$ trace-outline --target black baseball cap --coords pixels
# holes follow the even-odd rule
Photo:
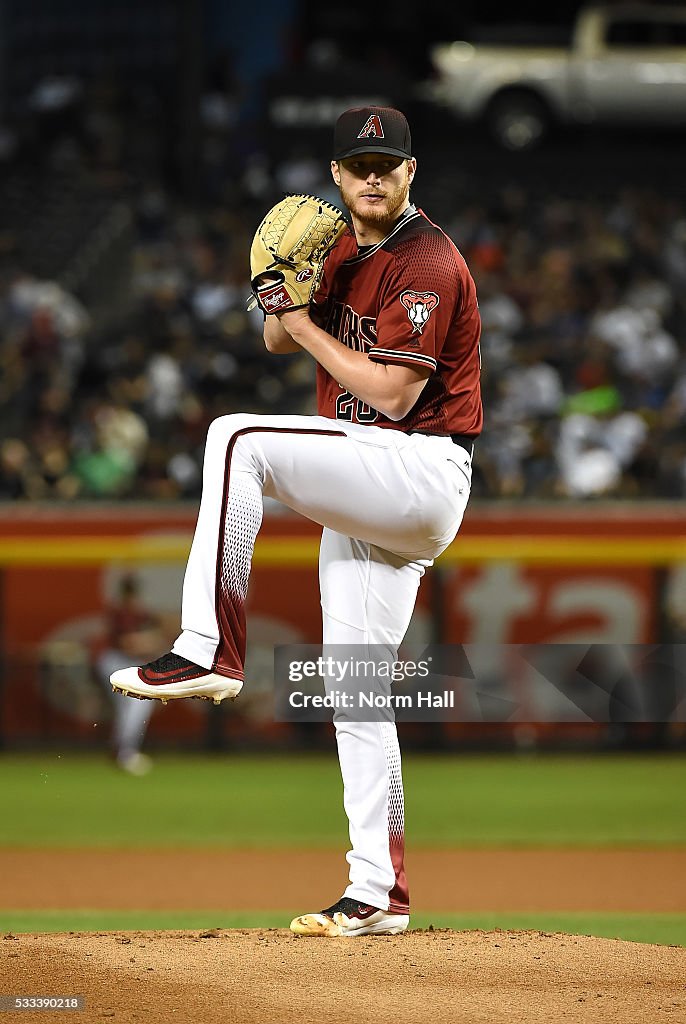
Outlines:
[[[334,133],[334,160],[338,161],[362,153],[383,153],[407,159],[412,158],[410,129],[404,114],[397,109],[385,107],[369,106],[348,109],[341,114],[336,123]]]

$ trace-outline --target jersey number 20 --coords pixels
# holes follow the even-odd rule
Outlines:
[[[365,403],[351,394],[350,392],[344,391],[338,397],[336,401],[336,418],[342,420],[352,422],[357,422],[363,424],[369,424],[375,422],[378,418],[378,412]]]

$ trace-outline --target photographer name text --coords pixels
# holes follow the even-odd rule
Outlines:
[[[354,693],[347,691],[331,691],[325,695],[305,693],[301,691],[293,691],[288,698],[289,705],[295,709],[320,709],[325,708],[350,710],[357,709],[390,709],[455,708],[454,691],[446,690],[440,693],[428,691],[424,692],[420,691],[412,694],[383,694],[361,691]]]

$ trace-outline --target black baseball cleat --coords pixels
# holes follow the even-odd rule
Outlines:
[[[132,667],[116,671],[110,677],[112,689],[125,695],[146,699],[156,699],[165,703],[169,700],[192,697],[214,701],[216,705],[225,699],[235,699],[242,688],[242,680],[224,676],[202,667],[170,651],[159,659],[140,667]]]
[[[407,929],[409,922],[409,915],[398,914],[382,910],[348,897],[344,897],[331,907],[318,913],[310,913],[295,918],[290,925],[290,930],[299,935],[331,937],[351,937],[371,935],[392,935],[401,933]]]

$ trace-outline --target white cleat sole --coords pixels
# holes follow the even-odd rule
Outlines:
[[[320,937],[358,937],[372,935],[393,935],[403,933],[409,925],[409,915],[392,914],[379,910],[377,913],[363,920],[348,917],[341,913],[335,914],[333,920],[325,915],[318,913],[306,914],[295,918],[290,925],[290,930],[297,935]]]
[[[138,675],[138,668],[121,669],[110,676],[110,681],[113,691],[124,695],[141,699],[155,699],[165,703],[171,700],[186,698],[195,698],[212,701],[218,705],[225,699],[234,700],[240,692],[243,685],[242,681],[212,673],[197,679],[157,685],[148,684]]]

